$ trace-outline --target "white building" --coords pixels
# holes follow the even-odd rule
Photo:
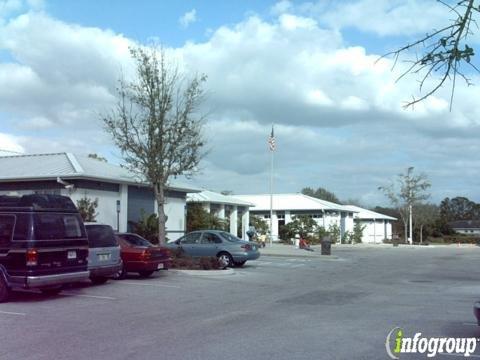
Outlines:
[[[385,215],[353,205],[346,205],[345,207],[354,211],[354,221],[359,223],[364,226],[362,242],[367,243],[382,243],[384,239],[392,240],[392,222],[397,220],[396,218]]]
[[[92,199],[98,198],[98,204],[96,221],[111,225],[114,229],[124,232],[129,230],[131,223],[140,220],[142,211],[148,215],[157,211],[156,203],[152,189],[145,184],[137,180],[135,176],[124,168],[94,159],[69,153],[44,154],[5,156],[0,156],[0,195],[13,194],[42,193],[50,193],[70,196],[74,202],[84,197]],[[174,240],[185,233],[185,212],[187,192],[200,191],[193,188],[171,183],[167,188],[165,210],[167,217],[166,225],[167,237]]]
[[[200,203],[207,212],[214,214],[221,219],[228,219],[230,226],[229,230],[233,235],[245,238],[245,234],[248,229],[249,221],[249,209],[253,204],[237,198],[206,190],[196,193],[191,193],[187,195],[187,203]],[[238,225],[241,221],[241,234],[238,234]]]
[[[299,193],[291,194],[273,194],[273,198],[272,207],[273,211],[272,222],[272,236],[274,240],[278,240],[279,232],[280,227],[291,222],[294,216],[305,215],[309,216],[315,220],[319,226],[323,226],[327,231],[331,225],[336,224],[340,229],[341,236],[348,231],[353,231],[355,210],[347,208],[345,206],[322,200]],[[262,217],[268,224],[270,221],[270,194],[262,194],[260,195],[235,195],[235,197],[254,204],[250,209],[250,214]]]

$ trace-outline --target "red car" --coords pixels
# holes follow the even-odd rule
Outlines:
[[[154,245],[137,234],[129,233],[120,233],[116,234],[121,250],[121,257],[123,261],[123,269],[116,278],[119,279],[125,278],[128,272],[136,272],[142,277],[148,277],[153,274],[154,271],[163,270],[167,270],[170,265],[170,252],[168,249]]]

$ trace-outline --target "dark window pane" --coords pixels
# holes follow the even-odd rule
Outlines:
[[[181,241],[182,244],[194,244],[199,242],[199,239],[201,235],[202,234],[198,232],[196,233],[190,233],[185,236]]]
[[[31,215],[29,214],[17,214],[16,216],[16,220],[14,232],[13,240],[17,240],[24,241],[29,239],[29,232],[31,225]]]
[[[143,238],[139,236],[135,235],[125,235],[124,239],[129,243],[132,245],[137,246],[147,246],[145,247],[153,246],[150,242]]]
[[[117,246],[118,244],[111,227],[106,225],[87,225],[86,228],[89,242],[89,246],[93,248],[100,247],[108,247]]]
[[[79,214],[65,214],[43,213],[34,215],[34,222],[35,238],[38,240],[67,239],[77,239],[85,236],[81,224],[81,220]]]
[[[15,216],[11,215],[0,215],[0,245],[2,245],[10,243],[12,239],[14,225],[15,223]]]

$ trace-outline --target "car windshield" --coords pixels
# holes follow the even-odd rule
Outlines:
[[[241,241],[243,240],[229,233],[225,232],[221,232],[220,234],[221,234],[223,238],[231,242],[236,242]]]
[[[122,235],[121,237],[125,240],[130,244],[136,246],[144,246],[149,247],[154,246],[149,241],[137,235]]]

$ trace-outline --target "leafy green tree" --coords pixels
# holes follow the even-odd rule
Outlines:
[[[444,26],[434,30],[422,37],[401,47],[383,56],[393,56],[396,64],[402,54],[416,52],[414,59],[408,59],[408,65],[405,71],[400,75],[399,79],[411,74],[418,78],[420,94],[425,86],[429,86],[424,94],[414,98],[407,103],[406,107],[412,106],[431,96],[444,86],[446,82],[451,81],[450,108],[452,104],[457,79],[463,79],[468,85],[472,85],[467,71],[480,72],[472,60],[475,54],[474,49],[467,44],[468,39],[472,37],[478,28],[477,19],[480,9],[480,0],[469,0],[447,1],[439,0],[440,3],[446,6],[448,16]]]
[[[306,215],[292,216],[292,221],[285,225],[284,226],[284,233],[287,238],[294,238],[297,234],[304,238],[308,237],[316,232],[318,226],[315,220]]]
[[[363,237],[363,231],[365,230],[366,226],[367,225],[362,225],[361,223],[357,221],[354,225],[352,235],[351,237],[352,243],[362,243]]]
[[[97,215],[96,210],[98,207],[98,198],[95,198],[95,200],[93,200],[85,196],[78,200],[77,200],[76,204],[79,212],[84,222],[95,222],[96,217],[98,214]]]
[[[187,207],[187,231],[203,230],[207,229],[214,230],[221,230],[228,231],[228,223],[224,220],[205,210],[201,203],[189,203]]]
[[[302,194],[313,197],[323,200],[335,203],[340,203],[339,199],[337,197],[334,193],[329,191],[324,188],[320,187],[316,189],[310,188],[311,187],[306,187],[301,190]]]
[[[258,216],[254,215],[250,215],[250,220],[249,218],[250,225],[252,225],[255,229],[257,233],[262,234],[267,234],[269,230],[269,226],[266,221]]]
[[[465,197],[456,197],[451,199],[445,198],[440,204],[440,216],[447,222],[458,220],[472,220],[480,218],[480,205],[472,201]]]
[[[154,244],[159,244],[158,231],[158,217],[155,213],[147,214],[142,209],[141,214],[141,219],[137,222],[130,222],[133,228],[133,232],[141,236],[149,241]]]
[[[337,243],[341,241],[340,234],[341,236],[341,231],[339,225],[335,223],[329,226],[328,231],[329,235],[331,239],[332,243]]]
[[[165,194],[169,179],[182,175],[189,177],[196,172],[200,161],[205,154],[203,150],[204,140],[202,135],[203,117],[199,115],[199,108],[204,99],[203,83],[207,80],[205,76],[195,76],[189,79],[167,57],[164,51],[156,48],[133,47],[129,49],[136,66],[136,77],[130,81],[123,79],[119,81],[116,106],[102,117],[105,129],[110,135],[121,152],[127,168],[138,175],[141,180],[147,182],[153,189],[158,208],[158,236],[160,243],[164,242],[166,233]]]

